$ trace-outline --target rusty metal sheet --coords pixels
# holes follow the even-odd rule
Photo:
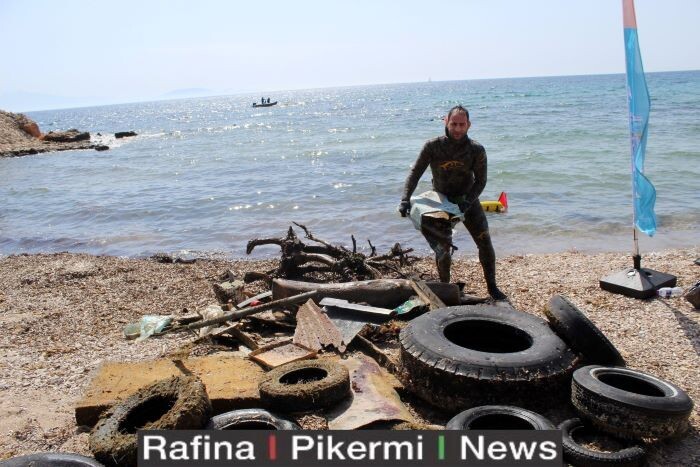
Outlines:
[[[283,364],[299,360],[307,359],[316,357],[315,351],[290,341],[289,341],[269,345],[256,350],[248,355],[249,358],[259,363],[268,368],[274,368]]]
[[[343,341],[342,335],[338,329],[324,312],[310,299],[306,303],[299,308],[296,316],[297,324],[293,340],[294,343],[300,344],[308,348],[318,351],[328,347],[335,347],[341,352],[345,351],[346,345]]]
[[[400,399],[388,377],[374,360],[362,355],[356,356],[339,361],[350,371],[352,397],[345,400],[328,414],[328,428],[334,430],[350,430],[357,429],[378,421],[389,421],[396,420],[410,422],[416,421]]]

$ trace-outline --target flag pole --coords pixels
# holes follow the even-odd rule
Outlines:
[[[600,287],[604,290],[640,299],[649,298],[656,294],[656,290],[662,287],[672,287],[676,285],[676,276],[641,267],[637,229],[652,237],[656,231],[656,217],[654,211],[656,192],[654,186],[644,174],[644,163],[650,105],[651,103],[644,73],[638,39],[634,0],[622,0],[627,90],[629,114],[631,153],[633,217],[633,239],[634,243],[633,260],[633,267],[610,275],[599,281]]]

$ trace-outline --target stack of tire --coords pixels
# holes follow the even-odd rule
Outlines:
[[[558,425],[563,433],[564,458],[574,465],[618,465],[635,466],[644,464],[646,455],[643,442],[668,438],[686,431],[693,403],[687,393],[673,384],[650,374],[624,367],[625,361],[615,347],[591,321],[566,297],[555,295],[550,301],[546,314],[552,327],[573,349],[581,354],[588,365],[577,369],[573,374],[571,385],[571,402],[580,418],[569,419]],[[588,435],[606,435],[619,445],[621,449],[604,452],[592,450],[579,443],[578,438]]]
[[[564,458],[573,465],[589,466],[596,465],[615,465],[636,466],[645,464],[646,452],[643,444],[672,437],[684,432],[688,427],[688,420],[694,404],[683,390],[671,383],[639,371],[621,367],[609,367],[598,365],[589,365],[576,370],[573,375],[571,401],[580,418],[575,418],[564,421],[558,426],[563,433]],[[597,451],[584,446],[580,439],[591,435],[608,437],[620,447],[616,450]]]
[[[602,332],[566,297],[554,295],[546,312],[549,324],[531,315],[506,308],[484,305],[477,307],[455,307],[436,310],[411,322],[401,333],[402,363],[408,388],[431,404],[467,409],[453,417],[446,425],[446,429],[528,429],[543,430],[555,428],[552,422],[538,413],[511,404],[538,406],[538,402],[552,404],[554,391],[571,395],[570,401],[579,416],[561,423],[565,461],[577,466],[620,465],[631,466],[644,465],[646,453],[641,442],[666,438],[685,432],[693,404],[687,393],[673,384],[650,375],[624,367],[625,360]],[[582,436],[608,436],[619,448],[603,452],[584,447]]]

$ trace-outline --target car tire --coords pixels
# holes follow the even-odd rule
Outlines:
[[[137,430],[162,430],[201,429],[210,418],[212,407],[204,386],[200,380],[191,376],[175,376],[145,387],[111,407],[101,418],[92,430],[89,439],[89,446],[96,459],[108,466],[135,466],[137,461]]]
[[[407,388],[426,401],[437,406],[448,406],[460,409],[489,404],[508,404],[521,405],[534,400],[531,395],[561,397],[562,389],[569,384],[570,376],[578,361],[577,357],[543,320],[530,314],[503,307],[490,305],[452,307],[435,310],[412,321],[400,332],[402,377]]]
[[[565,461],[577,467],[603,467],[607,466],[628,467],[636,467],[645,465],[646,459],[646,450],[641,446],[637,445],[626,447],[616,451],[596,451],[588,448],[577,442],[574,437],[576,433],[587,429],[584,423],[578,418],[572,418],[561,423],[558,428],[562,431],[563,456]]]
[[[100,463],[92,458],[76,454],[51,452],[49,453],[39,453],[22,456],[0,461],[0,467],[105,467]]]
[[[265,375],[259,385],[261,400],[266,406],[287,412],[299,412],[329,407],[334,405],[350,395],[350,381],[348,369],[342,365],[327,359],[319,359],[317,360],[305,360],[288,363],[275,368]]]
[[[550,300],[545,313],[554,331],[575,351],[580,353],[588,363],[593,364],[615,366],[625,366],[624,359],[616,348],[596,326],[566,297],[561,295],[554,295]]]
[[[545,417],[535,412],[519,407],[503,405],[490,405],[472,408],[459,413],[446,423],[445,429],[450,430],[554,430],[555,427],[552,422]]]
[[[263,409],[240,409],[213,416],[205,428],[209,430],[299,430],[300,428],[297,424],[267,411]]]
[[[654,376],[627,368],[590,365],[578,369],[574,372],[572,382],[572,402],[580,417],[607,433],[626,439],[667,438],[686,430],[693,403],[687,393],[675,385]]]

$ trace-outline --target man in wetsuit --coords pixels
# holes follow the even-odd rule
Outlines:
[[[445,135],[426,142],[416,162],[407,177],[401,202],[398,209],[403,218],[410,212],[410,198],[427,167],[431,167],[433,189],[447,197],[449,201],[457,205],[465,217],[464,224],[476,243],[489,294],[496,300],[504,300],[508,298],[496,286],[495,255],[491,240],[486,217],[478,198],[486,185],[487,177],[487,159],[485,149],[478,143],[467,136],[470,125],[468,110],[459,105],[450,110],[445,120]],[[441,282],[450,282],[451,257],[453,247],[452,240],[452,223],[448,219],[423,216],[420,230],[435,253],[438,272]]]

